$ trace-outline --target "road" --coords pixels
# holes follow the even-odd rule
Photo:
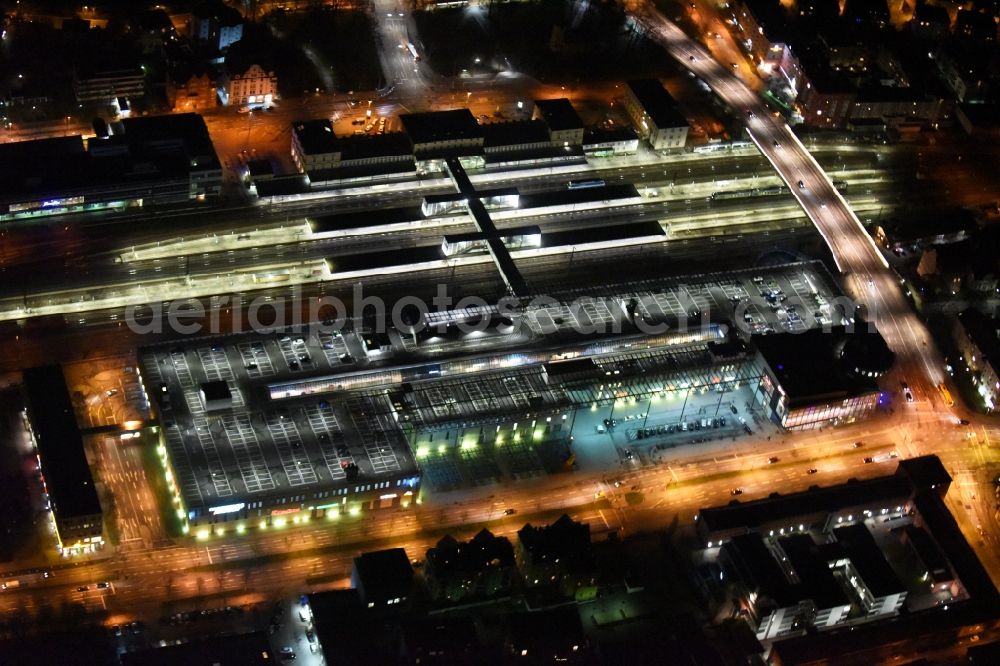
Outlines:
[[[733,109],[745,116],[748,134],[788,186],[829,247],[837,267],[844,276],[845,292],[858,303],[867,305],[869,320],[873,322],[897,356],[899,373],[907,377],[908,382],[929,399],[934,399],[935,387],[945,379],[940,357],[933,348],[929,334],[914,313],[900,286],[897,278],[861,223],[824,171],[783,120],[774,117],[755,92],[677,26],[657,12],[651,5],[636,2],[631,10],[637,19],[668,53],[709,85],[716,94]]]
[[[689,527],[698,508],[728,503],[734,487],[744,490],[741,500],[804,489],[811,484],[826,485],[893,472],[894,463],[865,465],[860,458],[896,449],[903,457],[934,451],[957,478],[948,500],[961,524],[992,519],[965,507],[968,495],[983,492],[965,470],[981,467],[985,456],[996,463],[997,455],[966,436],[966,431],[919,402],[860,425],[770,438],[725,440],[670,450],[659,463],[648,467],[606,472],[562,474],[502,487],[494,486],[427,496],[422,505],[376,515],[344,516],[337,521],[241,537],[233,535],[167,546],[151,543],[147,530],[140,530],[112,559],[57,568],[48,580],[37,574],[21,575],[22,587],[0,593],[0,613],[33,616],[43,608],[78,603],[91,610],[108,612],[108,624],[138,619],[151,623],[175,610],[226,605],[251,591],[274,598],[343,582],[355,553],[378,547],[402,546],[412,558],[422,558],[426,549],[447,532],[467,538],[484,526],[511,539],[524,522],[548,522],[564,510],[576,519],[589,522],[595,534],[622,529],[626,534],[664,527],[675,520]],[[107,468],[116,483],[147,485],[133,445],[117,444],[124,448]],[[993,531],[969,537],[979,552],[993,552],[986,563],[993,570],[1000,564]],[[128,524],[146,507],[142,498],[120,509]],[[111,589],[97,589],[96,582],[112,581]],[[860,438],[866,443],[862,451],[852,445]],[[767,464],[771,456],[779,458],[778,464]]]
[[[988,465],[997,462],[992,449],[982,447],[978,434],[958,444],[952,452],[945,452],[946,432],[962,416],[983,428],[983,439],[988,439],[988,428],[995,427],[996,419],[968,413],[945,404],[935,387],[946,380],[942,362],[930,335],[910,305],[895,274],[858,219],[810,153],[783,121],[773,117],[755,93],[682,31],[648,4],[637,2],[630,7],[634,15],[674,58],[707,83],[729,106],[746,117],[747,133],[786,183],[827,244],[842,276],[846,294],[867,307],[869,321],[873,321],[897,357],[896,368],[885,387],[887,394],[899,397],[898,381],[907,381],[916,399],[917,406],[903,404],[898,409],[907,416],[897,431],[897,439],[910,448],[910,454],[937,453],[949,464],[952,453],[960,459],[957,463],[958,488],[971,487],[949,493],[948,504],[995,582],[1000,580],[1000,562],[996,548],[1000,532],[991,485],[983,477]],[[941,440],[934,439],[940,428]]]

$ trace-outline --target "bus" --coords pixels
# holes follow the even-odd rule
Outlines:
[[[594,179],[592,180],[583,180],[569,181],[567,186],[569,190],[603,187],[606,185],[605,181],[601,179]]]
[[[955,403],[950,392],[946,386],[942,383],[938,384],[937,388],[945,402],[948,407],[953,407]]]

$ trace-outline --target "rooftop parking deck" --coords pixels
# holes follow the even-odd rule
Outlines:
[[[319,323],[292,331],[275,331],[150,347],[141,351],[143,380],[163,423],[166,445],[179,493],[189,513],[258,502],[305,502],[398,483],[418,473],[412,449],[423,434],[524,421],[526,415],[562,415],[616,401],[622,395],[647,401],[697,385],[709,386],[703,372],[716,367],[730,367],[730,391],[750,384],[755,374],[745,354],[724,358],[709,345],[722,340],[737,303],[760,318],[748,327],[778,327],[781,319],[754,290],[787,293],[789,298],[835,297],[823,271],[817,264],[791,264],[755,274],[720,274],[624,285],[594,295],[572,290],[506,308],[505,304],[428,314],[426,330],[407,332],[390,327],[384,332],[370,330],[371,323],[351,320],[340,331]],[[678,401],[678,410],[647,410],[640,429],[627,428],[627,441],[636,442],[655,427],[674,425],[679,439],[687,441],[685,407]],[[596,376],[547,376],[546,362],[592,357]],[[715,397],[702,404],[692,398],[691,409],[713,409],[710,428],[741,429],[741,422],[720,423],[716,413],[730,405]],[[535,456],[518,456],[501,467],[514,475],[540,469]],[[225,382],[229,393],[218,391],[207,406],[204,391],[213,382]],[[573,422],[562,435],[548,430],[544,441],[567,439]],[[606,391],[605,383],[612,374],[622,388]],[[794,326],[814,325],[820,320],[803,317]],[[644,329],[643,324],[667,326],[662,330]]]

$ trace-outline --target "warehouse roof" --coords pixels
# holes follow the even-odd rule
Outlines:
[[[101,509],[90,468],[86,458],[81,435],[77,425],[72,403],[61,366],[52,365],[24,370],[24,386],[29,414],[53,511],[58,519],[77,516],[86,516],[100,513]]]

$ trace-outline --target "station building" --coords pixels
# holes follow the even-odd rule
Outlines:
[[[568,99],[564,98],[555,98],[557,99],[536,100],[534,104],[533,117],[542,121],[548,130],[549,139],[552,145],[566,147],[583,145],[584,124]]]
[[[687,120],[678,110],[672,97],[657,79],[634,79],[626,82],[624,100],[625,108],[637,131],[646,138],[654,150],[674,150],[683,149],[686,143],[689,128]]]
[[[357,136],[337,137],[328,119],[292,122],[291,145],[291,155],[298,170],[306,175],[309,187],[322,187],[337,183],[341,184],[363,179],[376,180],[402,175],[415,175],[416,169],[411,142],[404,133],[392,133],[370,136]]]
[[[77,425],[72,403],[61,367],[55,365],[26,369],[23,374],[28,424],[35,447],[60,550],[65,553],[89,552],[103,546],[103,514],[83,445],[82,437]]]
[[[404,114],[399,117],[404,131],[411,141],[414,156],[419,166],[429,170],[440,168],[446,159],[453,157],[460,158],[466,168],[482,166],[484,162],[484,136],[482,128],[469,109],[453,109],[453,110]]]
[[[584,160],[584,153],[580,146],[575,144],[569,145],[556,144],[551,139],[548,127],[543,120],[535,119],[524,121],[503,121],[483,124],[485,163],[487,169],[501,170],[543,164],[551,166],[562,164],[582,164]]]
[[[585,131],[583,143],[583,150],[590,157],[604,157],[635,154],[638,149],[638,136],[632,128],[624,127],[616,127],[611,129],[589,128]]]

